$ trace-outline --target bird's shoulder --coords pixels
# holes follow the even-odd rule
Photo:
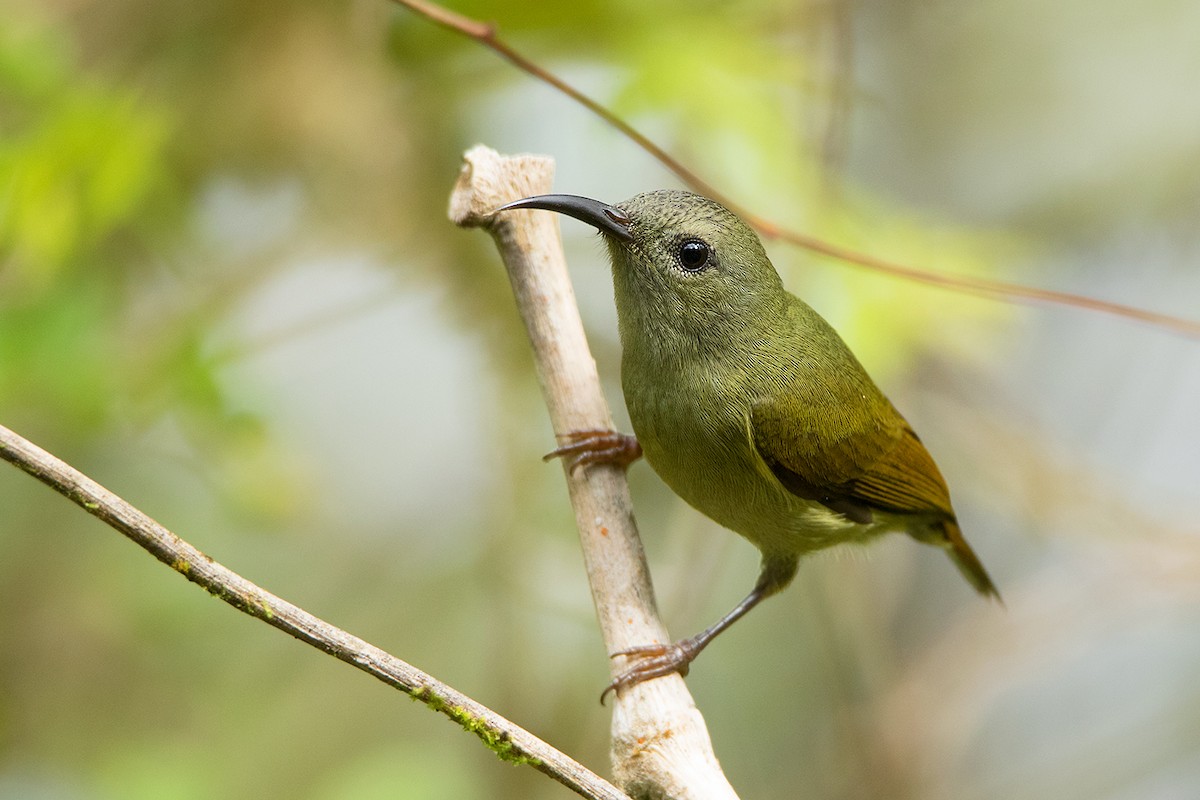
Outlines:
[[[869,523],[874,511],[926,514],[953,519],[947,487],[933,459],[913,429],[877,387],[831,326],[801,303],[793,312],[806,335],[790,337],[798,343],[779,361],[780,371],[762,385],[750,408],[748,429],[753,445],[776,478],[794,495],[821,503],[855,521]]]

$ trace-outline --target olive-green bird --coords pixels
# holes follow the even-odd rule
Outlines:
[[[888,531],[904,531],[919,541],[942,547],[976,591],[1000,599],[996,588],[959,529],[945,481],[916,433],[877,387],[833,328],[804,302],[787,292],[755,233],[741,219],[717,203],[689,192],[665,190],[645,193],[615,206],[573,195],[541,195],[508,204],[501,209],[543,209],[564,213],[595,226],[603,235],[610,251],[622,350],[622,385],[636,440],[614,433],[585,433],[553,454],[571,458],[575,466],[605,460],[629,463],[640,449],[657,474],[688,504],[752,542],[762,552],[762,571],[752,591],[732,611],[699,635],[668,645],[646,645],[620,654],[634,657],[630,667],[613,681],[610,691],[673,672],[687,673],[688,665],[720,632],[793,579],[803,554],[848,542],[865,542]]]

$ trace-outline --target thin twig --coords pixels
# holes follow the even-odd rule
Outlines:
[[[1044,289],[1013,282],[946,274],[901,264],[792,230],[751,212],[725,195],[613,112],[511,47],[498,36],[496,25],[465,17],[426,0],[391,0],[448,29],[466,36],[491,49],[522,71],[551,86],[587,109],[641,147],[691,188],[723,204],[754,227],[765,237],[778,239],[826,256],[885,274],[951,290],[968,292],[992,299],[1010,302],[1039,302],[1066,305],[1135,320],[1188,336],[1200,336],[1200,321],[1063,291]]]
[[[515,724],[458,691],[388,653],[324,621],[253,584],[212,559],[121,498],[77,470],[5,427],[0,425],[0,459],[6,460],[66,497],[135,542],[165,564],[221,600],[369,674],[448,717],[477,736],[503,760],[534,767],[584,797],[594,800],[630,800],[611,784]]]
[[[479,145],[465,154],[463,171],[451,197],[450,217],[459,225],[485,228],[494,238],[509,275],[520,314],[528,333],[553,428],[560,442],[566,443],[574,432],[612,430],[613,423],[586,340],[563,254],[556,215],[525,211],[492,214],[501,203],[552,190],[553,160],[534,156],[506,157]],[[671,675],[617,691],[612,724],[612,756],[614,776],[631,794],[687,800],[736,800],[736,795],[719,768],[703,719],[679,675]],[[656,610],[649,574],[637,531],[623,467],[600,463],[585,469],[564,469],[601,631],[608,654],[634,646],[670,641]],[[623,667],[615,658],[611,664],[614,677]]]

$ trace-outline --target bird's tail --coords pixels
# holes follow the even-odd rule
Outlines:
[[[997,589],[977,556],[965,540],[957,523],[953,521],[946,521],[944,524],[946,539],[945,547],[949,556],[969,583],[981,594],[992,597],[1003,605],[1003,601]]]

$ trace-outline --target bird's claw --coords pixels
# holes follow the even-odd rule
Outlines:
[[[638,646],[612,653],[610,657],[627,657],[633,659],[632,665],[617,675],[603,692],[600,699],[603,705],[609,694],[648,680],[675,673],[683,677],[687,676],[691,662],[695,659],[699,652],[690,638],[669,644],[657,644]]]
[[[569,440],[544,456],[542,460],[547,461],[556,458],[562,458],[567,462],[569,470],[573,473],[578,468],[597,463],[609,463],[624,468],[642,456],[642,450],[635,436],[608,430],[588,430],[568,433],[565,437]]]

